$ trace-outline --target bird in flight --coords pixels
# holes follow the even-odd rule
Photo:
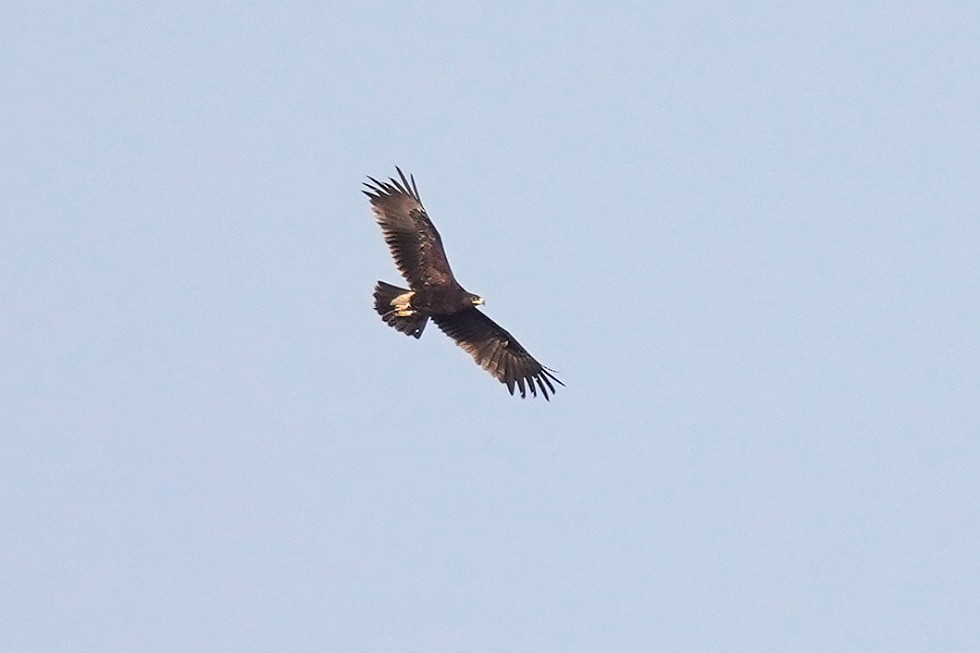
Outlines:
[[[540,391],[546,400],[555,392],[554,383],[564,385],[551,371],[534,359],[516,339],[476,307],[484,304],[483,298],[465,290],[453,275],[439,234],[423,207],[413,176],[408,178],[396,167],[400,180],[380,181],[372,177],[364,185],[376,219],[396,265],[411,288],[404,289],[379,280],[374,290],[374,308],[386,324],[407,335],[419,338],[430,318],[484,369],[506,386],[511,395],[518,389],[523,399],[529,391],[533,397]]]

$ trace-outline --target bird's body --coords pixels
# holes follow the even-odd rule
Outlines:
[[[547,400],[555,390],[553,382],[563,385],[550,370],[539,363],[506,331],[475,308],[485,303],[482,298],[465,290],[455,279],[444,251],[441,237],[422,206],[414,178],[407,179],[400,169],[396,169],[401,179],[382,182],[370,177],[366,192],[398,269],[411,287],[407,290],[379,280],[374,292],[375,309],[386,323],[403,333],[419,339],[429,319],[474,357],[475,361],[509,388],[511,395],[517,387],[523,398],[529,390],[535,397],[539,389]]]

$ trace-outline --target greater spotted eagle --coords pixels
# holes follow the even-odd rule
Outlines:
[[[396,167],[400,181],[393,178],[386,182],[369,177],[364,190],[398,269],[411,288],[407,290],[378,280],[374,293],[375,309],[385,322],[402,333],[419,338],[430,318],[480,365],[507,387],[512,396],[518,388],[523,399],[528,391],[535,397],[539,389],[547,401],[555,391],[554,383],[564,385],[554,374],[531,356],[514,337],[475,307],[485,303],[482,298],[465,290],[453,275],[439,234],[423,207],[413,176],[407,179],[404,173]]]

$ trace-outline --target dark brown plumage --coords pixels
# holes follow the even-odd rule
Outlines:
[[[555,391],[554,383],[564,385],[551,370],[540,364],[511,335],[475,307],[484,303],[483,299],[463,289],[453,275],[439,234],[422,205],[414,178],[408,178],[396,167],[400,181],[393,178],[385,182],[370,177],[365,191],[397,267],[410,286],[407,290],[379,281],[374,291],[375,309],[385,322],[402,333],[419,338],[430,318],[483,368],[506,386],[512,395],[517,387],[522,398],[528,391],[535,397],[539,389],[547,401]]]

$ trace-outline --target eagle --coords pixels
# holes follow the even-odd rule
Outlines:
[[[400,180],[381,181],[369,176],[362,192],[369,198],[372,209],[398,270],[408,283],[409,290],[379,280],[373,292],[375,309],[384,322],[400,332],[419,339],[430,318],[484,369],[506,386],[511,395],[518,389],[523,399],[529,391],[535,398],[539,390],[547,401],[555,391],[555,384],[564,385],[555,375],[555,371],[543,366],[507,331],[493,321],[476,307],[485,304],[483,298],[464,289],[453,275],[439,234],[424,208],[413,176],[407,178],[400,168],[395,167]]]

